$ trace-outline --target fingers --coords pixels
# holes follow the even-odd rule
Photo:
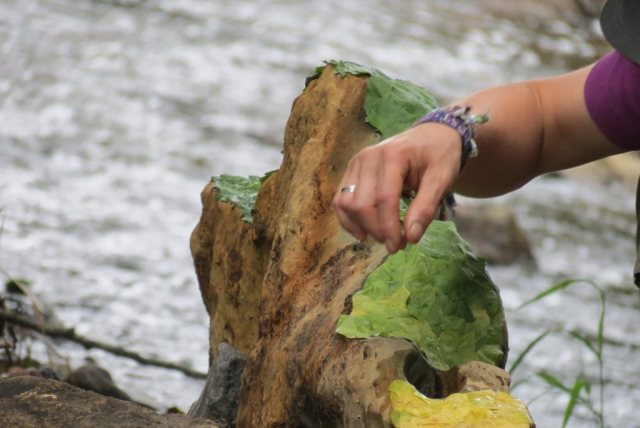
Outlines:
[[[343,188],[352,185],[356,185],[361,165],[360,159],[356,156],[349,163],[335,195],[333,201],[334,210],[338,217],[341,226],[357,239],[361,241],[366,239],[367,234],[364,230],[351,220],[345,208],[351,205],[355,192],[342,191]]]
[[[350,163],[341,182],[338,192],[334,198],[333,204],[341,225],[360,241],[370,235],[378,242],[384,243],[389,252],[394,253],[406,246],[399,217],[399,200],[409,165],[408,160],[403,160],[401,152],[389,145],[375,147],[364,151],[357,155]],[[356,185],[355,193],[341,192],[342,188],[351,185]]]
[[[333,205],[341,225],[355,237],[360,240],[365,240],[368,234],[379,242],[384,242],[384,237],[380,234],[379,218],[376,206],[376,195],[378,184],[379,171],[381,166],[381,152],[375,146],[361,152],[350,161],[337,193],[334,198]],[[341,191],[342,187],[356,185],[353,193]]]
[[[433,221],[437,209],[442,199],[446,193],[452,186],[452,174],[445,169],[434,166],[426,169],[421,181],[415,198],[412,202],[405,217],[405,234],[408,242],[413,243],[419,242],[430,223]]]
[[[379,219],[376,204],[378,185],[379,170],[381,166],[380,161],[380,154],[379,150],[370,150],[359,155],[361,158],[361,166],[357,180],[357,186],[352,199],[344,206],[344,210],[350,219],[360,228],[379,242],[384,242],[384,237],[380,234]]]
[[[376,205],[378,217],[378,223],[381,237],[387,249],[390,253],[394,253],[406,246],[406,241],[403,237],[399,214],[399,199],[400,199],[404,181],[408,171],[408,162],[403,159],[401,153],[392,153],[383,151],[383,159],[378,180],[378,186],[376,194]]]
[[[389,252],[394,253],[406,246],[407,242],[417,243],[433,219],[437,208],[442,198],[451,187],[459,169],[461,147],[459,134],[447,126],[439,124],[423,124],[362,151],[350,161],[333,202],[334,207],[341,225],[358,239],[363,240],[369,235],[386,246]],[[411,204],[405,218],[404,233],[399,221],[399,199],[403,188],[417,191],[416,198]],[[356,185],[354,193],[341,192],[342,187]]]
[[[367,237],[367,233],[365,232],[352,221],[344,212],[340,210],[336,210],[337,215],[340,223],[344,229],[348,231],[353,237],[360,241],[364,241]]]

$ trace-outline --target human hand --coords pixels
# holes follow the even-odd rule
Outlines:
[[[460,134],[448,126],[437,123],[424,123],[360,152],[350,161],[333,201],[333,205],[341,225],[358,240],[365,240],[369,234],[377,241],[384,244],[390,253],[395,253],[406,246],[407,242],[414,243],[418,242],[433,219],[440,201],[451,188],[460,168],[461,146]],[[406,213],[403,232],[400,221],[399,201],[403,191],[416,191],[416,196]],[[354,192],[341,191],[344,187],[356,185]]]

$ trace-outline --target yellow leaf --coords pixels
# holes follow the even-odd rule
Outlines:
[[[487,390],[464,393],[453,394],[445,399],[431,399],[424,396],[406,381],[396,380],[390,386],[392,407],[391,418],[395,427],[400,428],[526,428],[533,426],[533,422],[525,405],[518,399],[506,393]]]

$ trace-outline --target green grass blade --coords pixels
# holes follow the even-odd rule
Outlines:
[[[552,375],[548,373],[544,372],[541,372],[536,375],[545,381],[551,386],[558,389],[570,394],[572,390],[572,389],[564,385],[562,382]]]
[[[521,309],[548,296],[557,292],[565,289],[575,283],[583,281],[578,279],[576,280],[568,280],[561,283],[553,286],[529,300],[520,305],[517,309]]]
[[[601,359],[601,355],[599,351],[593,345],[589,340],[577,332],[576,331],[572,331],[567,334],[582,342],[598,359],[599,360]]]
[[[570,388],[566,386],[554,376],[545,372],[541,372],[536,375],[542,379],[554,388],[558,389],[566,393],[571,397],[573,393],[574,388]],[[600,418],[600,413],[594,408],[593,404],[590,399],[580,397],[579,393],[575,400],[582,405],[592,413],[596,418]],[[578,378],[582,384],[582,388],[586,388],[586,383],[582,377]],[[590,384],[588,388],[590,391]]]
[[[606,427],[604,418],[605,408],[605,401],[604,397],[605,393],[604,370],[603,340],[604,332],[604,324],[606,309],[606,297],[604,289],[599,289],[601,302],[601,315],[599,320],[598,333],[598,349],[600,357],[599,362],[599,375],[600,397],[600,406],[598,418],[601,428]]]
[[[576,405],[579,397],[582,390],[585,386],[585,383],[583,379],[579,377],[574,384],[573,388],[571,390],[570,395],[570,399],[565,412],[562,428],[565,428],[572,415]]]
[[[514,372],[520,365],[526,357],[536,345],[548,335],[553,332],[556,332],[551,330],[547,330],[538,336],[532,341],[528,344],[526,348],[519,354],[517,358],[512,365],[509,371],[512,376]]]
[[[563,290],[576,283],[585,283],[589,285],[595,289],[600,293],[600,297],[601,301],[603,300],[605,295],[605,291],[598,285],[594,282],[590,280],[584,279],[574,279],[570,280],[567,280],[553,286],[539,294],[533,298],[525,302],[518,307],[519,310],[550,295],[562,290]]]
[[[601,315],[599,320],[598,331],[598,347],[599,355],[602,356],[603,344],[604,327],[604,323],[606,308],[606,296],[604,291],[598,287],[600,293],[601,307]]]

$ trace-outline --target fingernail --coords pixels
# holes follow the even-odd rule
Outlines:
[[[392,240],[391,239],[387,239],[385,242],[385,246],[388,252],[393,253],[395,252],[395,247]]]
[[[417,221],[412,223],[410,227],[409,233],[411,241],[416,241],[416,242],[420,240],[424,232],[424,226],[418,222]]]

